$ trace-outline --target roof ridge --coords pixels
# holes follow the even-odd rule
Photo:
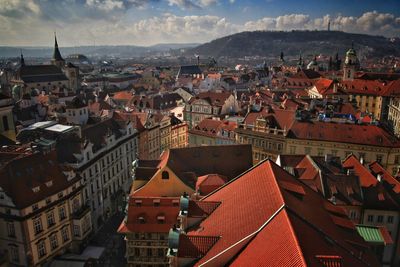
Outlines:
[[[208,194],[199,199],[200,200],[204,200],[211,195],[217,192],[228,185],[235,181],[244,175],[251,171],[257,167],[270,159],[267,158],[259,162],[258,163],[237,176],[228,182],[221,186],[216,189]]]
[[[246,240],[255,236],[269,224],[285,207],[286,206],[284,202],[264,223],[256,230],[243,238],[225,249],[203,263],[199,265],[199,267],[204,266],[208,263],[217,258],[221,255],[228,251],[232,248]]]
[[[304,222],[309,226],[325,237],[328,237],[331,242],[332,242],[338,247],[347,253],[351,257],[360,261],[368,266],[368,262],[366,262],[358,257],[351,251],[350,251],[339,243],[333,238],[321,229],[296,212],[295,210],[287,206],[285,206],[285,209]],[[292,228],[292,223],[289,217],[289,220],[291,228]]]

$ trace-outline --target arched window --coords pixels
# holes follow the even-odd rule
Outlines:
[[[169,179],[169,173],[167,171],[163,171],[162,174],[162,179]]]

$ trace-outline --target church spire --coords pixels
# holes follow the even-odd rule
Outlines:
[[[53,61],[64,61],[64,59],[63,59],[59,50],[57,40],[56,33],[54,33],[55,37],[54,51],[53,54]]]
[[[20,62],[21,67],[26,65],[25,64],[24,58],[22,52],[22,51],[21,49]]]

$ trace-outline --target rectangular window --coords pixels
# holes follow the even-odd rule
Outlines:
[[[7,229],[8,237],[15,237],[15,227],[13,222],[7,222]]]
[[[380,214],[377,218],[377,222],[380,223],[384,222],[383,221],[383,216],[381,215]]]
[[[74,236],[76,237],[80,237],[80,226],[78,225],[74,225],[73,229],[74,231]]]
[[[372,215],[368,215],[367,220],[369,222],[373,222],[374,218],[374,216]]]
[[[387,219],[387,223],[392,224],[393,224],[394,218],[393,216],[388,216]]]
[[[46,255],[46,250],[45,243],[43,240],[41,241],[37,244],[37,250],[39,257],[40,258],[41,258]]]
[[[19,261],[19,252],[18,247],[10,246],[9,245],[10,257],[12,262],[16,262],[17,264]]]
[[[62,239],[64,243],[68,241],[69,240],[68,227],[65,227],[61,229],[61,233]]]
[[[395,164],[399,164],[400,162],[400,155],[395,155],[395,159],[394,162]]]
[[[48,228],[53,227],[51,226],[55,225],[55,219],[54,214],[53,212],[49,212],[47,215],[47,218]]]
[[[38,234],[43,231],[42,222],[41,223],[41,218],[36,218],[38,219],[34,219],[33,222],[35,234]]]
[[[376,156],[376,161],[381,164],[383,159],[383,155],[379,154],[377,155]]]
[[[49,237],[50,241],[50,245],[52,250],[56,249],[58,247],[58,243],[57,234],[54,234]]]
[[[66,217],[65,207],[64,206],[60,206],[58,212],[59,210],[59,217],[60,221],[65,219]]]

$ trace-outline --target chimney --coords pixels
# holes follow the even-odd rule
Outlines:
[[[330,154],[325,154],[325,162],[328,163],[332,161],[332,155]]]
[[[347,175],[350,175],[348,176],[353,175],[354,175],[354,169],[347,169]]]

